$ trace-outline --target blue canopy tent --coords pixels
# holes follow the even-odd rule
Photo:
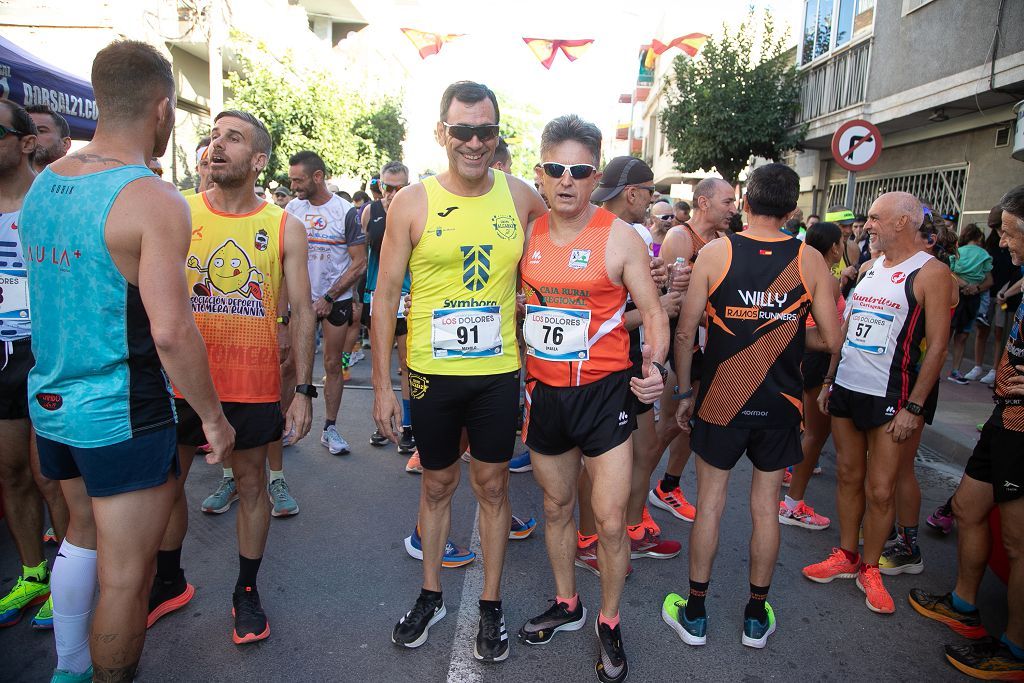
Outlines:
[[[63,115],[70,125],[72,138],[80,140],[90,140],[95,132],[98,115],[93,89],[90,83],[43,61],[0,36],[0,95],[24,106],[41,103],[47,104],[55,111]]]

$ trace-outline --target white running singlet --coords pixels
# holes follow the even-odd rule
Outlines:
[[[308,266],[312,300],[320,299],[338,278],[345,273],[351,264],[351,258],[348,251],[350,245],[364,244],[366,239],[358,219],[346,230],[345,219],[352,205],[340,197],[332,194],[331,199],[323,205],[313,205],[310,201],[293,198],[286,207],[286,211],[300,220],[306,229],[308,244]],[[349,299],[354,295],[351,289],[336,296],[339,301]]]

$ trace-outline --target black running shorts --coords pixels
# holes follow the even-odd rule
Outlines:
[[[1004,503],[1016,500],[1024,494],[1024,432],[1009,430],[999,426],[998,419],[990,418],[983,428],[978,442],[965,468],[965,474],[976,480],[992,484],[995,503]]]
[[[691,434],[691,450],[704,461],[720,470],[732,470],[745,453],[758,470],[772,472],[797,464],[802,460],[799,425],[776,429],[753,429],[713,425],[695,417]]]
[[[865,432],[885,425],[892,420],[902,407],[904,402],[897,398],[879,397],[851,390],[833,383],[828,403],[829,412],[832,417],[847,418],[852,420],[856,429]]]
[[[519,401],[519,371],[491,375],[469,376],[424,374],[409,369],[411,419],[420,460],[424,469],[439,470],[448,468],[460,458],[460,441],[463,428],[467,430],[471,452],[474,459],[489,463],[506,463],[513,457]]]
[[[333,302],[331,311],[326,318],[322,318],[333,326],[338,327],[350,325],[353,321],[353,303],[351,298]]]
[[[809,390],[821,387],[824,382],[824,378],[827,374],[831,360],[831,356],[828,352],[806,351],[803,356],[801,364],[801,370],[803,381],[803,390]]]
[[[245,450],[255,448],[281,439],[285,423],[279,402],[267,403],[229,403],[222,403],[223,410],[228,421],[235,430],[235,450]],[[178,417],[178,443],[183,446],[194,447],[206,444],[208,440],[203,432],[201,419],[184,399],[175,399],[175,405]]]
[[[629,384],[631,369],[613,373],[592,383],[570,387],[552,387],[534,380],[527,380],[526,417],[523,429],[523,441],[531,450],[544,455],[558,455],[577,448],[587,457],[598,456],[625,442],[636,428],[635,406],[636,401]]]
[[[31,348],[31,338],[25,338],[11,343],[9,349],[6,343],[0,344],[0,356],[2,360],[0,372],[0,420],[29,419],[27,378],[29,373],[35,363]]]

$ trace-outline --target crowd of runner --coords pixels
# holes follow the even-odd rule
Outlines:
[[[195,153],[199,185],[185,196],[147,166],[165,151],[174,122],[175,80],[167,60],[145,43],[119,40],[96,54],[91,79],[102,115],[92,142],[70,155],[68,125],[56,112],[0,100],[0,340],[0,472],[6,516],[24,571],[0,604],[0,626],[12,626],[37,606],[32,625],[54,630],[58,663],[52,681],[133,680],[148,627],[193,599],[180,552],[189,525],[184,483],[196,454],[223,468],[223,482],[201,503],[204,513],[223,513],[237,500],[238,578],[231,598],[235,644],[265,640],[271,629],[256,584],[272,517],[300,512],[284,475],[282,451],[311,431],[315,349],[323,351],[325,416],[319,440],[335,456],[351,451],[337,427],[348,367],[361,352],[360,327],[370,329],[375,447],[395,445],[422,478],[418,513],[404,547],[422,562],[423,585],[390,634],[396,646],[419,648],[446,613],[440,570],[477,560],[447,538],[464,459],[478,506],[483,585],[474,657],[490,663],[507,659],[511,643],[502,608],[502,572],[508,540],[529,537],[538,521],[512,515],[508,473],[531,471],[544,496],[543,529],[555,590],[548,607],[517,628],[518,642],[529,647],[586,626],[589,614],[576,586],[575,566],[598,574],[602,593],[590,606],[599,681],[626,679],[628,614],[619,615],[623,586],[636,558],[676,558],[683,545],[662,535],[648,504],[690,523],[688,585],[664,598],[660,616],[685,644],[699,647],[716,634],[705,608],[731,472],[745,455],[751,461],[749,599],[743,607],[742,645],[763,649],[779,624],[768,598],[783,524],[822,531],[832,524],[804,500],[828,435],[836,449],[839,542],[827,558],[802,569],[813,583],[852,578],[873,613],[896,611],[882,576],[923,571],[917,539],[921,496],[912,465],[924,426],[933,419],[948,343],[964,341],[987,279],[977,233],[957,239],[919,198],[897,191],[878,196],[862,219],[839,205],[803,224],[798,210],[799,176],[785,164],[765,163],[749,173],[740,202],[731,184],[711,177],[696,184],[691,203],[660,200],[649,165],[634,157],[615,157],[601,169],[601,132],[574,114],[547,123],[533,180],[512,177],[495,94],[482,84],[460,80],[443,91],[435,135],[448,154],[448,170],[414,183],[400,160],[387,163],[365,192],[346,199],[327,185],[328,171],[318,154],[305,150],[289,158],[289,179],[268,202],[257,184],[274,144],[265,124],[246,111],[221,111]],[[911,607],[971,640],[945,647],[948,661],[971,676],[1024,679],[1024,345],[1020,304],[986,325],[1009,330],[992,369],[995,406],[954,496],[928,520],[943,531],[958,525],[958,578],[949,593],[909,592]],[[1010,564],[1007,631],[989,637],[974,605],[989,549],[988,512],[999,507]],[[991,247],[1004,249],[1010,265],[993,301],[1005,305],[1024,259],[1024,185],[1010,189],[990,215]],[[692,453],[698,485],[687,500],[679,483]],[[44,536],[61,545],[51,571],[43,553]],[[668,449],[667,469],[652,484],[652,474]],[[392,387],[396,344],[401,392]],[[972,374],[981,377],[985,339]],[[44,501],[53,527],[44,534]]]

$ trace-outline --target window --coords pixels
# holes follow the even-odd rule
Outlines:
[[[801,51],[801,63],[805,64],[872,31],[875,0],[804,0],[805,10],[803,25],[803,41]],[[917,2],[923,0],[907,0]]]
[[[905,16],[930,3],[933,0],[903,0],[902,7],[902,16]]]
[[[934,169],[924,169],[856,179],[854,207],[851,209],[856,213],[866,214],[872,202],[883,193],[895,191],[908,192],[929,205],[941,214],[962,213],[968,167],[966,163]],[[844,179],[829,182],[826,206],[844,204],[847,184]]]

